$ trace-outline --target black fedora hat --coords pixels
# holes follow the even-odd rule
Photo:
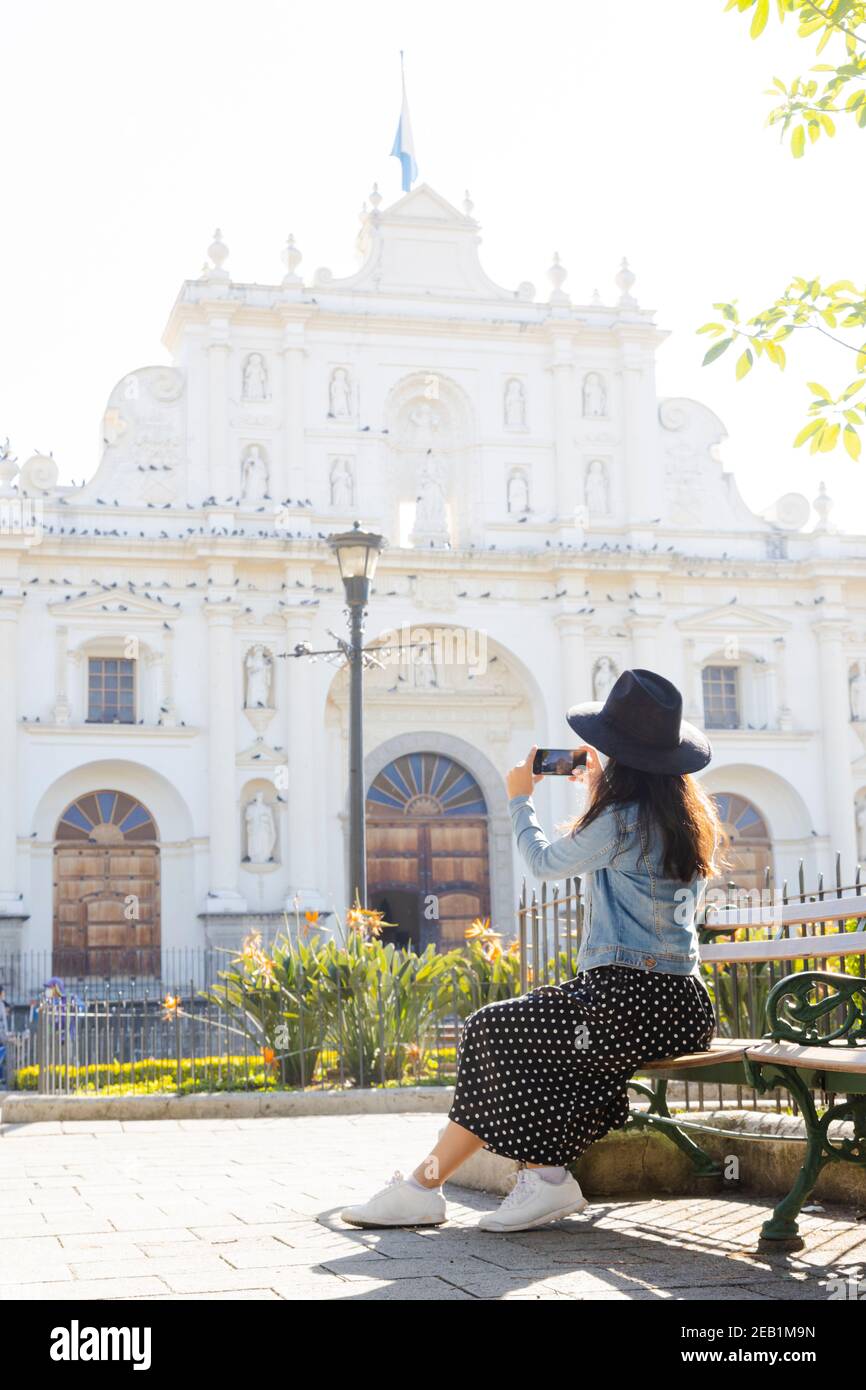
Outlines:
[[[627,766],[649,772],[679,774],[697,771],[706,766],[712,758],[712,744],[697,727],[682,718],[682,696],[676,686],[661,675],[645,669],[638,668],[621,672],[605,701],[583,702],[570,708],[566,717],[571,728],[592,747]]]

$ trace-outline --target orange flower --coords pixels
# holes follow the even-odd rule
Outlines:
[[[347,910],[347,925],[353,930],[365,936],[380,936],[384,920],[384,914],[380,911],[358,907]]]
[[[251,933],[244,940],[241,948],[240,957],[247,963],[254,961],[260,957],[262,953],[261,946],[262,938],[260,933]]]
[[[262,955],[256,964],[256,973],[265,981],[270,984],[274,983],[275,962],[272,958]]]
[[[380,936],[384,922],[384,915],[382,911],[366,910],[367,928],[370,934],[374,936]]]
[[[347,925],[353,930],[358,931],[362,931],[364,926],[364,914],[362,909],[358,908],[353,908],[348,910],[347,915]]]
[[[489,933],[490,927],[490,917],[483,919],[477,917],[465,931],[465,938],[468,940],[483,937]]]

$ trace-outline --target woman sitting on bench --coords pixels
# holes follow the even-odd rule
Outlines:
[[[459,1047],[457,1080],[447,1128],[431,1152],[406,1180],[399,1172],[366,1203],[343,1210],[341,1219],[360,1226],[436,1225],[447,1219],[441,1184],[481,1147],[521,1162],[515,1186],[496,1211],[481,1216],[480,1229],[507,1232],[537,1227],[583,1209],[588,1204],[568,1167],[595,1141],[628,1120],[627,1082],[647,1061],[707,1049],[716,1026],[710,997],[700,975],[695,915],[710,876],[722,832],[712,803],[691,774],[709,764],[713,750],[703,733],[682,718],[682,697],[671,681],[645,669],[623,671],[605,701],[577,704],[566,714],[570,727],[585,743],[588,763],[571,777],[585,782],[589,803],[564,836],[551,843],[538,823],[532,801],[534,748],[506,779],[516,843],[531,873],[540,880],[582,876],[585,886],[584,924],[575,978],[481,1007],[467,1018]]]

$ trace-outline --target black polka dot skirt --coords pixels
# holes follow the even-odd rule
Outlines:
[[[484,1005],[466,1019],[458,1051],[455,1093],[448,1117],[485,1141],[484,1149],[528,1163],[558,1166],[573,1163],[595,1140],[627,1123],[629,1108],[627,1084],[639,1066],[649,1061],[707,1048],[716,1028],[711,1001],[701,978],[613,965],[591,968],[558,985],[541,986],[521,996]]]

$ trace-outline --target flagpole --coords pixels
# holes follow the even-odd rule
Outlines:
[[[409,192],[413,181],[417,176],[417,166],[414,153],[414,143],[411,130],[405,81],[404,50],[400,49],[402,99],[400,118],[391,154],[400,160],[402,173],[401,180],[403,192]]]

